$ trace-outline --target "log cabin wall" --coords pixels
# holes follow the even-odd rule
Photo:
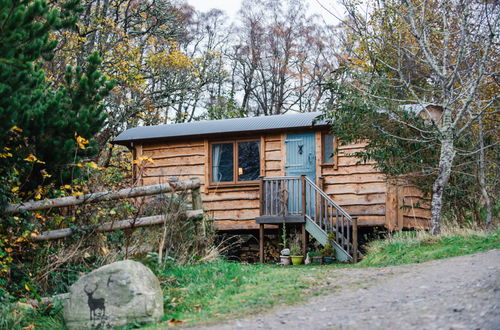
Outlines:
[[[343,145],[338,146],[338,152],[335,166],[329,165],[321,165],[321,181],[325,192],[329,194],[331,198],[351,215],[358,217],[358,225],[363,226],[384,226],[390,230],[400,230],[404,228],[413,228],[428,229],[430,224],[430,199],[415,187],[408,184],[401,180],[397,181],[389,180],[376,168],[374,161],[360,162],[360,159],[352,155],[357,152],[362,151],[366,144],[361,143],[357,144]]]
[[[321,172],[323,184],[323,190],[330,195],[333,200],[347,211],[352,216],[358,217],[358,224],[361,226],[370,226],[385,225],[386,221],[386,201],[387,185],[385,176],[376,169],[373,162],[358,164],[360,160],[351,154],[363,150],[364,144],[350,144],[352,145],[338,146],[338,156],[334,165],[321,165]]]
[[[134,153],[139,156],[137,149],[141,151],[140,155],[144,158],[151,158],[153,162],[143,161],[143,169],[139,176],[138,185],[149,185],[167,182],[169,178],[175,177],[181,180],[199,176],[201,183],[201,190],[206,213],[214,219],[217,230],[231,230],[254,229],[259,228],[254,219],[259,215],[259,188],[258,184],[227,186],[209,184],[209,139],[203,139],[194,140],[174,141],[136,146]],[[254,137],[262,143],[263,139],[259,135]],[[271,141],[267,146],[274,148],[273,140]]]
[[[316,135],[316,172],[318,185],[352,216],[357,216],[359,226],[384,226],[391,230],[396,230],[409,227],[428,228],[430,215],[429,204],[417,188],[399,183],[388,182],[384,175],[377,170],[372,162],[358,164],[359,159],[351,155],[355,152],[362,150],[365,144],[356,144],[338,147],[338,153],[333,164],[322,164],[322,132],[318,131]],[[217,230],[231,230],[258,229],[255,219],[259,214],[259,184],[249,184],[228,186],[209,184],[210,140],[197,138],[190,140],[171,141],[159,143],[145,143],[134,148],[134,158],[151,158],[153,162],[143,161],[143,170],[135,169],[138,185],[149,185],[167,182],[168,178],[176,177],[182,180],[192,177],[200,177],[204,206],[208,215],[214,218]],[[244,137],[260,141],[261,176],[273,177],[285,175],[285,141],[286,133],[269,133]]]

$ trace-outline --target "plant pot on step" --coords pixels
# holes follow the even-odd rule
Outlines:
[[[302,264],[304,258],[302,257],[304,256],[292,256],[294,255],[291,256],[293,266],[294,265],[298,265]]]
[[[335,258],[333,257],[323,257],[323,260],[324,264],[332,264],[334,262]]]
[[[290,256],[280,255],[280,263],[281,265],[286,266],[290,265]]]
[[[316,256],[312,257],[312,263],[315,264],[322,264],[323,262],[323,257],[321,256]]]

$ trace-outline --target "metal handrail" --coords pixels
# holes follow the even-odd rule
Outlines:
[[[268,177],[262,178],[262,215],[267,216],[280,216],[297,215],[301,214],[314,223],[326,234],[331,233],[335,233],[335,244],[342,249],[350,256],[353,251],[351,240],[351,227],[353,224],[353,220],[351,216],[309,178],[305,176],[282,176],[280,177]]]
[[[305,177],[306,182],[308,182],[311,187],[315,190],[331,204],[345,216],[350,221],[352,221],[352,217],[341,207],[336,203],[322,190],[309,178]]]

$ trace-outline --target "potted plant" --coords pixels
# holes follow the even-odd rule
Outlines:
[[[309,255],[313,264],[322,264],[322,257],[320,253],[321,252],[316,251],[312,251],[308,253],[310,254]]]
[[[335,252],[332,246],[332,243],[335,239],[335,235],[334,233],[330,233],[327,239],[328,241],[321,251],[323,258],[323,260],[325,264],[329,264],[333,263],[335,254]]]
[[[302,264],[303,260],[304,257],[303,257],[300,245],[298,239],[296,239],[291,245],[290,252],[293,266],[294,265],[298,265]]]
[[[329,242],[323,248],[321,251],[321,253],[323,257],[323,262],[326,264],[332,264],[334,260],[334,250]]]
[[[303,255],[300,255],[301,251],[300,247],[296,246],[293,245],[290,250],[292,263],[294,265],[298,265],[302,264],[303,260]]]
[[[286,266],[290,265],[290,249],[287,248],[287,242],[286,229],[286,225],[284,222],[282,229],[282,236],[281,234],[282,241],[281,246],[282,244],[283,248],[280,253],[280,265]]]

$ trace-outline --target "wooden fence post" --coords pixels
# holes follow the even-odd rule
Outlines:
[[[196,188],[193,188],[191,191],[192,202],[193,210],[199,210],[203,209],[203,203],[201,194],[200,189],[200,179],[198,178],[191,178],[191,179],[194,184]]]
[[[355,216],[352,220],[352,226],[353,226],[352,231],[352,235],[353,253],[353,263],[357,263],[358,261],[358,218],[356,217]]]

